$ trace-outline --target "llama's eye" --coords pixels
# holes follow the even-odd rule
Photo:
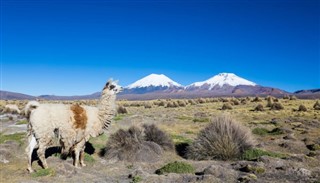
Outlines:
[[[110,87],[110,91],[111,90],[115,88],[115,85],[111,85]]]

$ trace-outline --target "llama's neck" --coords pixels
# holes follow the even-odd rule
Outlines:
[[[108,129],[109,125],[110,126],[112,119],[114,116],[116,112],[116,105],[115,103],[116,99],[116,95],[114,94],[102,94],[98,107],[98,116],[101,123],[103,129]]]

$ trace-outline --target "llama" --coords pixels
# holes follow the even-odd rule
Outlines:
[[[33,172],[32,165],[32,153],[34,148],[38,147],[37,153],[44,169],[49,168],[48,167],[45,157],[45,151],[49,146],[53,145],[54,140],[58,138],[62,148],[62,154],[68,154],[71,150],[74,154],[74,166],[78,167],[80,158],[80,165],[85,167],[84,160],[84,154],[85,144],[89,139],[91,137],[96,137],[102,134],[109,126],[116,111],[116,106],[115,102],[116,98],[116,94],[120,92],[123,89],[113,81],[109,80],[106,84],[102,91],[100,100],[97,107],[75,105],[55,104],[38,104],[34,103],[26,107],[27,115],[31,110],[29,117],[29,129],[28,138],[29,144],[26,150],[28,158],[28,168],[29,172]],[[33,110],[29,108],[33,106]]]
[[[17,105],[13,104],[8,104],[6,105],[5,106],[3,112],[4,113],[19,114],[20,114],[20,111]]]

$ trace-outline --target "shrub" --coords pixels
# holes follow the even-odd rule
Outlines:
[[[152,107],[151,103],[147,102],[146,101],[143,105],[145,106],[143,107],[147,109],[148,108],[152,108]]]
[[[292,100],[297,100],[297,97],[294,95],[290,95],[289,99]]]
[[[278,158],[285,158],[286,156],[285,154],[277,153],[256,148],[251,149],[247,150],[242,154],[242,155],[241,159],[248,160],[248,161],[257,159],[258,158],[262,156],[268,156]]]
[[[232,105],[239,105],[240,103],[238,99],[235,98],[230,101],[234,104]]]
[[[106,158],[113,161],[122,161],[122,160],[131,162],[135,161],[139,162],[153,162],[158,161],[163,152],[161,147],[157,144],[153,142],[144,140],[143,129],[133,126],[126,130],[120,129],[115,133],[111,135],[107,143],[103,153],[100,153]]]
[[[315,101],[317,102],[313,105],[314,110],[320,110],[320,105],[319,101]]]
[[[193,174],[195,172],[195,168],[190,164],[185,162],[180,162],[176,161],[172,163],[169,163],[161,168],[155,171],[157,172],[154,173],[161,175],[167,173],[177,173],[182,174],[189,173]]]
[[[198,103],[203,104],[201,103],[206,103],[206,100],[202,98],[199,98],[197,99]]]
[[[190,100],[189,98],[188,103],[192,105],[196,105],[197,103],[195,100],[191,99]]]
[[[229,103],[224,103],[221,109],[222,110],[231,110],[232,109],[232,105]]]
[[[127,109],[123,106],[119,106],[117,109],[117,113],[120,114],[127,114],[128,113]]]
[[[262,99],[258,98],[260,97],[256,97],[251,101],[254,102],[262,102]]]
[[[144,139],[147,141],[151,141],[159,145],[165,150],[172,150],[174,149],[174,145],[172,140],[166,133],[159,129],[156,125],[153,124],[149,125],[145,124],[143,125],[144,129]]]
[[[185,107],[186,106],[186,102],[182,100],[178,100],[177,103],[180,107]]]
[[[276,103],[273,103],[270,109],[273,110],[280,110],[284,109],[283,105],[280,103],[278,102],[274,102]]]
[[[307,109],[304,105],[300,105],[298,109],[298,111],[305,112],[307,111]]]
[[[165,102],[161,100],[158,104],[158,106],[165,106]]]
[[[262,104],[258,104],[254,109],[254,111],[264,111],[264,108]]]
[[[166,106],[168,108],[173,108],[178,107],[180,106],[176,103],[178,102],[168,102]]]
[[[246,103],[247,105],[247,100],[245,99],[241,99],[241,104],[245,105]]]
[[[210,124],[207,127],[200,131],[196,139],[190,146],[188,149],[187,156],[192,159],[199,160],[221,159],[224,160],[239,158],[242,153],[253,146],[253,140],[250,131],[242,126],[232,118],[228,116],[219,116],[221,117],[214,118]]]
[[[148,162],[153,162],[159,160],[164,150],[174,150],[174,145],[172,139],[165,133],[153,124],[151,125],[146,124],[141,128],[134,126],[131,127],[127,130],[120,129],[115,133],[110,136],[106,146],[103,153],[100,153],[108,159],[115,161],[123,160],[133,162],[133,161]]]
[[[287,94],[283,96],[283,99],[290,99],[289,94],[288,96]]]

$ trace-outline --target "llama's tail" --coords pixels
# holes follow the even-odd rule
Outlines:
[[[29,101],[25,107],[24,110],[24,114],[27,118],[29,121],[30,113],[33,112],[31,111],[35,109],[40,105],[39,102],[35,101]]]

